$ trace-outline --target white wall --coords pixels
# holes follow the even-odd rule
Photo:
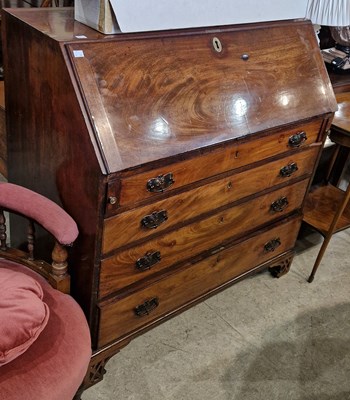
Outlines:
[[[188,0],[110,0],[118,21],[120,27],[123,32],[179,28],[242,23],[266,21],[285,19],[304,18],[306,10],[307,0]]]

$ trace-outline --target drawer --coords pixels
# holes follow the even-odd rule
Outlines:
[[[108,206],[110,211],[120,206],[129,205],[148,198],[156,198],[159,193],[181,187],[212,176],[259,161],[290,150],[294,146],[298,146],[298,141],[301,131],[305,133],[307,140],[301,143],[301,146],[306,146],[313,143],[317,140],[321,126],[322,120],[319,119],[297,126],[249,141],[241,141],[237,143],[226,146],[212,152],[198,156],[195,160],[191,159],[187,160],[139,174],[120,179],[120,197],[116,204]],[[110,182],[108,198],[118,198],[117,194],[118,188],[116,182]],[[195,168],[192,166],[195,161]],[[296,145],[292,140],[296,141]]]
[[[137,209],[125,212],[105,220],[103,232],[102,249],[104,254],[137,240],[141,240],[178,224],[182,224],[197,217],[202,214],[206,213],[279,184],[287,183],[293,178],[297,178],[307,174],[311,174],[314,166],[315,159],[319,150],[319,146],[313,146],[305,150],[246,171],[240,172],[185,192]],[[287,175],[281,176],[281,168],[293,166]],[[154,221],[159,226],[155,228],[145,228],[144,225]]]
[[[179,271],[127,297],[100,304],[100,319],[98,343],[99,347],[126,336],[160,319],[164,316],[168,316],[215,289],[274,257],[293,248],[300,226],[301,218],[297,217],[272,228],[271,227],[232,247],[215,254],[195,264],[189,264]],[[142,309],[148,305],[152,310],[148,309],[142,316]],[[280,246],[274,249],[273,243]]]
[[[174,264],[219,245],[226,240],[254,229],[272,220],[287,214],[300,207],[303,201],[309,180],[307,179],[256,198],[248,202],[243,203],[207,218],[158,237],[145,243],[117,253],[101,262],[99,294],[100,298],[122,289],[134,283],[144,279]]]

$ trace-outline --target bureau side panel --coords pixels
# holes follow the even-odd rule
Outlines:
[[[96,238],[99,234],[99,226],[101,195],[103,180],[99,163],[82,115],[59,43],[5,12],[3,16],[3,41],[5,57],[5,86],[9,158],[8,161],[9,181],[28,187],[50,198],[61,205],[71,214],[78,224],[80,235],[72,251],[71,271],[72,275],[72,292],[84,309],[90,321],[94,288],[94,263],[96,251]],[[11,237],[14,242],[21,243],[15,220],[11,226]]]

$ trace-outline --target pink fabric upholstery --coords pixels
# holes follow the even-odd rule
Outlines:
[[[43,292],[39,283],[32,278],[20,272],[9,270],[4,268],[0,268],[0,362],[0,366],[12,361],[26,351],[44,329],[49,319],[49,308],[42,300],[43,296]]]
[[[67,245],[74,242],[78,234],[77,226],[74,220],[60,207],[55,203],[41,195],[23,187],[9,183],[0,183],[0,207],[18,212],[35,220],[46,229],[55,236],[55,237],[59,243]]]
[[[90,335],[86,320],[82,311],[73,298],[54,289],[40,276],[24,267],[9,261],[0,259],[0,267],[19,271],[33,277],[39,281],[43,289],[45,303],[50,307],[50,316],[46,327],[35,342],[31,345],[27,351],[8,364],[0,367],[0,400],[71,400],[82,381],[87,369],[91,355]]]

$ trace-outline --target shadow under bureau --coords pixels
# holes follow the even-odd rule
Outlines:
[[[277,277],[289,270],[301,221],[303,205],[336,105],[330,82],[319,51],[311,22],[299,20],[209,28],[105,36],[75,21],[72,9],[12,10],[4,12],[5,85],[9,157],[8,162],[9,180],[31,188],[60,203],[78,223],[80,236],[71,253],[72,292],[83,308],[89,321],[94,347],[94,358],[84,386],[90,385],[101,379],[106,361],[134,337],[249,274],[268,267]],[[11,232],[14,240],[21,241],[14,221]]]

